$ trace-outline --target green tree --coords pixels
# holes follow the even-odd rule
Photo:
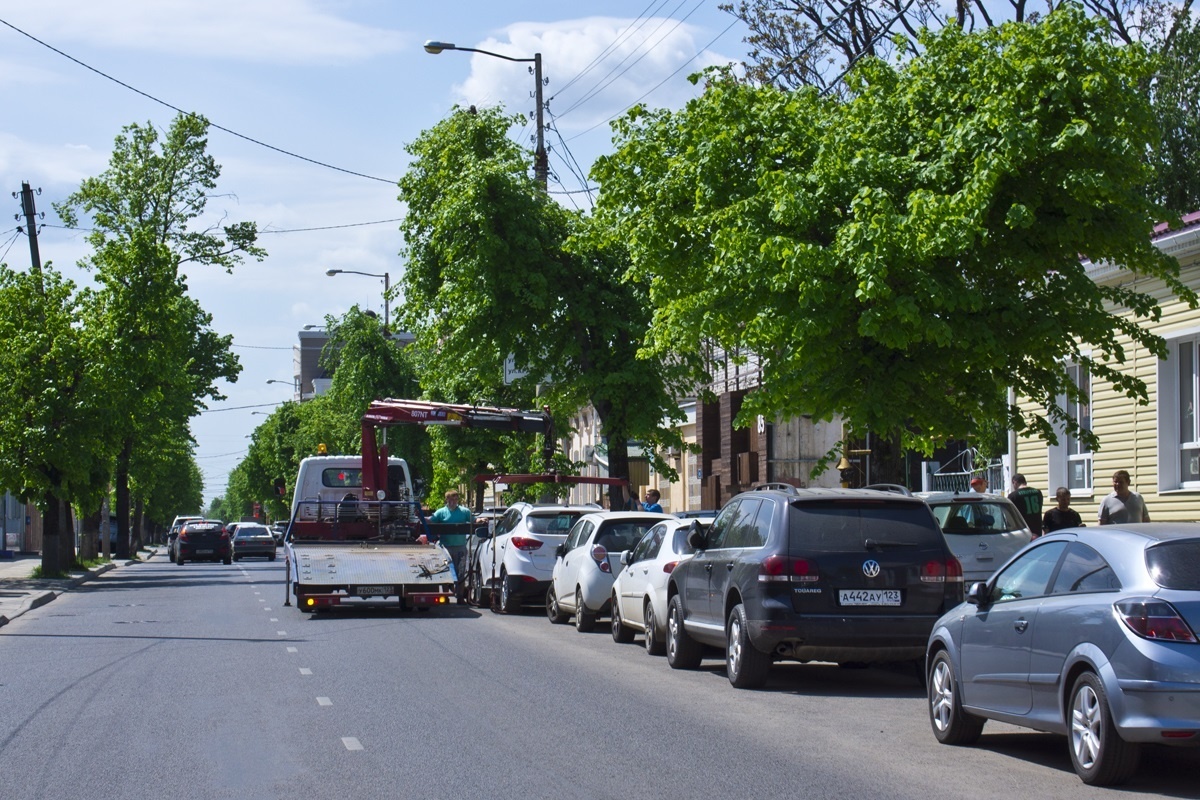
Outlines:
[[[1150,150],[1150,159],[1156,170],[1153,195],[1175,213],[1182,214],[1200,210],[1200,20],[1193,20],[1181,9],[1178,27],[1174,27],[1174,36],[1160,43],[1156,50],[1158,68],[1150,91],[1162,136],[1161,145]]]
[[[0,483],[22,500],[35,502],[43,516],[42,570],[47,574],[57,574],[68,568],[75,558],[70,506],[73,501],[98,496],[99,486],[105,486],[113,452],[111,395],[95,365],[104,359],[103,346],[85,324],[88,294],[80,293],[48,264],[43,268],[36,265],[27,273],[18,273],[0,264],[0,374],[5,375],[0,384]]]
[[[205,220],[207,205],[221,170],[207,151],[207,121],[195,115],[180,114],[161,138],[153,125],[130,125],[117,137],[108,169],[101,176],[85,180],[80,189],[54,208],[68,226],[79,226],[79,213],[91,215],[91,230],[87,238],[94,252],[79,265],[95,271],[99,297],[95,323],[109,343],[103,369],[113,391],[125,399],[113,422],[121,433],[115,473],[119,555],[129,548],[130,471],[139,458],[139,450],[156,444],[152,429],[160,418],[182,423],[202,408],[206,399],[223,399],[214,384],[219,377],[234,382],[241,368],[230,348],[231,337],[217,335],[211,328],[212,318],[187,293],[186,276],[180,268],[189,263],[232,270],[246,255],[261,259],[265,252],[256,245],[256,224],[246,221],[218,228]]]
[[[899,68],[866,59],[851,76],[848,100],[822,98],[813,88],[787,93],[713,74],[703,96],[678,113],[633,111],[617,128],[617,151],[593,169],[602,189],[597,214],[632,250],[635,273],[652,275],[651,296],[657,308],[651,347],[662,356],[708,340],[762,356],[762,386],[746,400],[739,419],[744,425],[757,414],[842,415],[856,432],[901,436],[906,445],[926,450],[947,439],[975,439],[985,426],[1000,424],[1054,441],[1056,423],[1087,440],[1058,402],[1079,396],[1062,363],[1072,359],[1128,396],[1146,402],[1145,383],[1114,368],[1125,360],[1122,334],[1162,357],[1164,343],[1138,323],[1160,316],[1155,298],[1125,286],[1101,286],[1090,280],[1080,256],[1160,279],[1192,304],[1196,297],[1177,281],[1177,263],[1151,245],[1148,235],[1164,211],[1144,198],[1151,175],[1143,156],[1156,135],[1151,108],[1138,88],[1149,72],[1141,46],[1114,47],[1100,25],[1068,6],[1036,25],[1015,23],[969,35],[953,27],[921,37],[922,53]],[[1033,403],[1010,407],[992,402],[1008,386]]]
[[[422,364],[434,365],[422,373],[422,383],[435,397],[458,402],[494,402],[498,396],[517,399],[515,405],[548,405],[558,420],[591,402],[609,442],[610,472],[614,477],[628,478],[628,440],[634,437],[650,444],[671,440],[673,433],[661,423],[679,412],[673,393],[687,392],[680,382],[684,372],[675,361],[657,363],[636,358],[651,316],[644,283],[621,280],[629,265],[625,251],[611,239],[596,235],[585,217],[567,211],[550,199],[530,177],[531,155],[506,137],[513,120],[496,108],[475,113],[458,109],[407,148],[415,158],[400,184],[400,199],[408,208],[402,228],[405,236],[404,322],[416,336]],[[501,379],[506,356],[528,375],[504,391]]]

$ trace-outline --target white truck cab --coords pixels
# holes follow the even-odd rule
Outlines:
[[[330,510],[348,499],[367,500],[412,501],[414,496],[410,470],[405,460],[397,457],[388,457],[388,486],[385,497],[363,498],[362,455],[325,455],[305,458],[300,463],[292,500],[292,516],[295,520],[299,508],[300,519],[317,519],[321,514],[321,510],[328,502]]]

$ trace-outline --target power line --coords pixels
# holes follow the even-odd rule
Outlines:
[[[338,229],[384,224],[403,221],[403,218],[390,219],[356,223],[317,227],[312,227],[296,229],[265,229],[258,232],[261,234],[271,234],[305,232]]]
[[[643,20],[651,6],[654,5],[655,0],[652,0],[630,25],[618,33],[614,40],[595,57],[585,67],[558,90],[560,92],[564,91],[570,87],[598,65],[615,47],[630,36],[637,29],[641,29],[650,19]],[[669,0],[662,0],[653,13],[657,13]],[[552,95],[550,100],[555,99]]]
[[[201,414],[208,413],[212,413],[235,410],[241,410],[251,408],[276,407],[282,404],[282,402],[277,402],[273,403],[269,403],[232,407],[228,407],[209,409],[202,409],[197,412]]]
[[[44,47],[100,76],[163,106],[190,117],[199,117],[199,115],[184,110],[103,72],[28,33],[3,19],[0,19],[0,23]],[[290,157],[343,173],[393,185],[398,184],[398,180],[386,179],[342,168],[288,151],[206,120],[211,127],[252,143]]]
[[[246,349],[271,350],[292,350],[292,347],[264,346],[241,345],[231,343],[230,346],[232,347]]]

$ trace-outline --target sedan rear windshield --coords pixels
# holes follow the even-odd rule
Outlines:
[[[878,547],[927,548],[944,548],[943,536],[928,507],[924,504],[856,500],[851,501],[802,502],[792,504],[790,514],[790,546],[793,552],[843,552],[849,550],[862,550],[867,539],[871,539]]]
[[[1146,563],[1150,576],[1160,586],[1166,589],[1195,591],[1200,589],[1200,540],[1170,541],[1156,544],[1146,549]]]

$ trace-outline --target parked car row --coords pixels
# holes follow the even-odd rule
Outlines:
[[[663,654],[674,669],[695,669],[708,655],[724,656],[728,681],[737,688],[760,687],[776,660],[823,661],[845,664],[914,662],[926,684],[928,712],[934,736],[943,744],[966,745],[978,740],[988,719],[1065,735],[1073,767],[1085,784],[1121,784],[1135,773],[1143,743],[1200,746],[1200,525],[1159,523],[1061,530],[1034,540],[1010,501],[998,495],[956,494],[914,496],[877,490],[800,490],[773,486],[734,497],[706,527],[705,521],[631,512],[529,507],[520,511],[519,537],[534,536],[528,517],[577,516],[565,534],[558,533],[544,604],[550,621],[592,630],[598,616],[609,615],[613,640],[626,644],[641,634],[648,654]],[[964,594],[964,566],[972,581]]]

